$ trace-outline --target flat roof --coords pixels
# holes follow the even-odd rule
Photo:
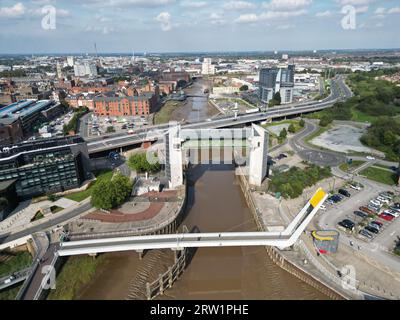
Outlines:
[[[38,101],[30,99],[28,100],[22,100],[15,103],[9,105],[1,109],[0,110],[0,118],[6,118],[4,117],[13,118],[17,118],[21,116],[25,116],[32,113],[38,112],[47,107],[53,104],[54,102],[50,100],[40,100]]]

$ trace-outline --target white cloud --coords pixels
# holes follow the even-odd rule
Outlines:
[[[208,4],[208,3],[204,1],[185,1],[181,3],[181,6],[189,8],[203,8],[209,5]]]
[[[369,11],[369,7],[368,5],[366,6],[356,7],[356,13],[365,13]]]
[[[395,7],[388,10],[389,15],[390,14],[396,14],[400,13],[400,7]]]
[[[172,29],[171,20],[171,15],[167,12],[162,12],[154,19],[157,21],[161,23],[161,27],[162,31],[169,31]]]
[[[26,9],[24,5],[22,3],[18,3],[11,7],[1,7],[0,10],[0,17],[16,17],[20,16],[24,14]]]
[[[265,21],[277,19],[283,19],[300,16],[306,14],[307,10],[303,9],[302,10],[292,11],[268,11],[263,13],[259,15],[253,14],[245,14],[238,16],[240,17],[235,20],[235,22],[240,23],[252,23],[261,21]]]
[[[382,15],[386,13],[386,9],[384,7],[380,7],[376,9],[374,13],[378,15]]]
[[[293,10],[306,7],[312,4],[313,0],[272,0],[268,3],[263,3],[263,7],[272,10],[279,10],[283,11],[288,10]]]
[[[368,5],[374,2],[376,0],[336,0],[339,4],[343,6],[347,5],[358,6],[363,6]]]
[[[164,6],[172,4],[176,2],[176,0],[90,0],[85,3],[86,6],[99,7],[111,7],[115,8],[120,7],[135,7],[139,8],[154,7]]]
[[[253,23],[259,21],[259,17],[255,14],[242,14],[244,15],[240,15],[235,21],[235,22],[240,23]]]
[[[254,3],[243,1],[237,0],[239,1],[230,1],[224,4],[223,7],[224,9],[229,10],[239,10],[252,9],[256,7]]]
[[[320,17],[319,18],[323,17],[327,17],[332,15],[332,12],[328,10],[326,11],[316,13],[316,17]]]

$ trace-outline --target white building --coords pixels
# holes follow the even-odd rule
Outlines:
[[[67,64],[69,67],[73,67],[74,65],[74,57],[72,56],[68,56],[67,59]]]
[[[210,58],[204,58],[204,60],[202,64],[202,74],[205,75],[214,75],[215,73],[215,67],[216,66],[212,65],[212,59]]]
[[[93,77],[97,76],[97,68],[96,64],[88,62],[84,62],[84,64],[78,64],[78,63],[74,65],[74,73],[76,77],[84,77],[86,76]]]

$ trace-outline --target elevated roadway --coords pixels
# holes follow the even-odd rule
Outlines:
[[[326,99],[319,102],[309,102],[297,105],[279,107],[263,112],[233,116],[220,117],[205,121],[180,125],[183,129],[214,129],[240,125],[244,125],[250,123],[264,121],[268,119],[282,118],[284,117],[319,111],[330,107],[335,103],[344,99],[351,97],[352,93],[345,84],[343,79],[340,75],[337,79],[333,80],[331,95]],[[156,141],[161,137],[168,128],[168,123],[163,125],[153,126],[135,131],[133,135],[123,134],[118,134],[101,138],[86,139],[88,144],[89,154],[97,153],[138,144],[148,141]]]

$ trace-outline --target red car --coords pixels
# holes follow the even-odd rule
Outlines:
[[[379,217],[387,221],[391,222],[394,218],[394,216],[388,215],[383,213],[379,215]]]

